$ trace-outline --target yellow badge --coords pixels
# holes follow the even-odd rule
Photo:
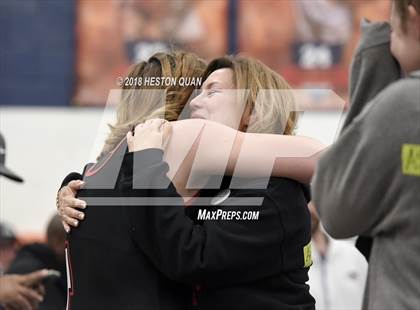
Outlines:
[[[310,266],[312,265],[311,248],[311,242],[309,242],[306,246],[305,245],[303,249],[304,259],[304,266],[305,268]]]
[[[402,173],[406,175],[420,176],[420,144],[404,144],[403,143],[401,152],[402,160]]]

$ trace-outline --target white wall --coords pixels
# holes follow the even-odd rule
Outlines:
[[[24,107],[18,108],[0,107],[0,130],[3,134],[7,144],[6,165],[26,180],[23,184],[14,182],[0,176],[0,220],[8,222],[20,233],[42,233],[50,217],[55,211],[55,202],[56,192],[62,180],[69,172],[76,171],[80,172],[86,163],[93,160],[100,149],[107,131],[105,124],[112,121],[114,111],[110,110],[105,113],[102,108],[32,108]],[[336,134],[340,119],[340,114],[329,112],[310,113],[306,112],[299,127],[298,133],[315,137],[328,144],[332,142]]]
[[[55,202],[56,192],[63,178],[71,171],[81,171],[86,163],[94,158],[93,154],[98,152],[100,141],[95,146],[95,140],[100,140],[106,133],[100,124],[105,121],[103,117],[112,117],[111,113],[105,114],[103,109],[65,108],[18,108],[0,107],[0,130],[6,140],[6,166],[25,179],[24,183],[17,183],[0,176],[0,220],[10,223],[19,233],[42,232],[51,215],[55,212]],[[102,130],[98,131],[99,126]]]

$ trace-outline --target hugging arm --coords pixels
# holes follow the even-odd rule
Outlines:
[[[292,136],[273,134],[243,133],[226,126],[213,122],[201,120],[186,120],[172,123],[172,136],[169,144],[165,151],[165,159],[168,163],[170,168],[168,176],[172,178],[181,165],[190,165],[192,179],[196,175],[221,175],[225,174],[240,177],[267,177],[271,176],[291,178],[302,183],[309,183],[313,174],[316,164],[326,146],[314,139],[301,136]],[[185,154],[192,148],[195,154],[194,161],[183,161]]]
[[[197,119],[171,122],[172,130],[172,135],[165,151],[165,159],[169,165],[168,177],[171,181],[180,168],[190,170],[190,180],[210,175],[232,175],[238,177],[267,177],[272,176],[289,178],[306,184],[310,182],[317,162],[326,146],[312,138],[300,136],[290,136],[270,134],[243,133],[226,126],[209,121]],[[81,175],[72,173],[63,182],[70,181],[68,185],[63,187],[58,194],[57,201],[57,206],[66,230],[69,231],[70,226],[76,227],[84,215],[80,210],[87,206],[82,200],[75,198],[77,190],[81,188],[82,183],[76,180],[81,179]],[[188,160],[191,153],[195,155],[192,160]]]
[[[64,228],[66,232],[70,232],[70,226],[77,227],[78,225],[78,221],[84,219],[84,214],[76,209],[82,209],[86,208],[86,203],[83,201],[76,198],[77,192],[83,184],[82,179],[82,175],[76,172],[72,172],[65,177],[57,194],[56,202],[57,204],[57,211],[61,218]]]

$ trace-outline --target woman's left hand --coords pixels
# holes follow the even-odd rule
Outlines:
[[[144,123],[140,124],[135,127],[134,133],[130,131],[126,134],[128,146],[130,152],[140,151],[146,149],[153,148],[164,149],[169,141],[172,131],[171,124],[167,121],[163,119],[152,119],[147,121]]]

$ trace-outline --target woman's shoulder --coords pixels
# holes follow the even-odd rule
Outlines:
[[[416,120],[420,113],[420,91],[419,93],[420,80],[413,78],[403,78],[390,84],[380,92],[367,104],[359,115],[354,118],[354,123],[359,125],[358,127],[363,128],[366,137],[368,131],[372,136],[383,135],[385,131],[397,133],[393,126],[388,126],[391,124],[399,124],[400,127],[405,126],[412,126],[411,119]],[[381,127],[381,131],[377,130]]]
[[[376,108],[384,113],[395,112],[399,110],[405,110],[414,107],[418,108],[420,101],[420,79],[416,78],[407,77],[394,82],[384,89],[377,98],[381,101],[381,106],[377,106]]]
[[[191,133],[200,132],[203,128],[210,129],[216,131],[237,131],[227,126],[213,121],[202,119],[186,119],[182,120],[171,122],[172,129],[174,133]]]

